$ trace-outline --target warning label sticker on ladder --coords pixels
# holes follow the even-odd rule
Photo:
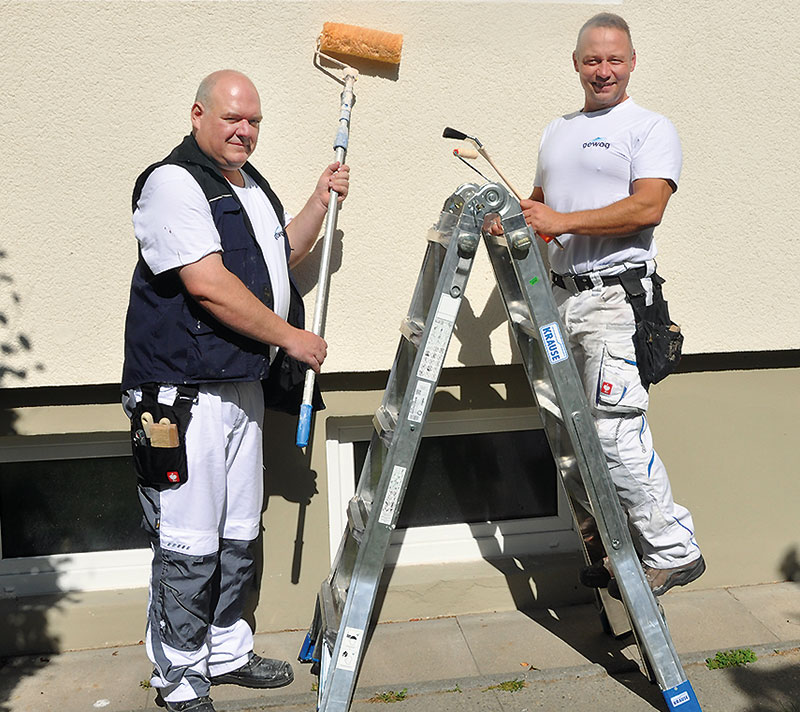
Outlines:
[[[336,667],[345,670],[354,671],[356,666],[364,631],[356,628],[346,627],[344,631],[344,636],[337,661]]]
[[[411,404],[409,409],[408,420],[412,422],[421,423],[428,400],[432,384],[426,381],[418,380],[415,389]]]
[[[389,526],[392,523],[399,498],[402,481],[405,477],[406,467],[395,466],[393,470],[381,510],[379,517],[379,523]]]
[[[442,294],[433,320],[419,368],[417,373],[418,377],[432,381],[437,381],[447,349],[461,301],[446,294]]]

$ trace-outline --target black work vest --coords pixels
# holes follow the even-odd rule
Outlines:
[[[175,269],[154,276],[140,253],[132,281],[125,330],[125,356],[121,386],[123,390],[151,382],[177,384],[264,380],[269,372],[269,346],[240,335],[222,324],[188,295]],[[214,222],[221,238],[223,265],[270,309],[274,304],[268,270],[249,218],[234,191],[213,163],[199,148],[193,136],[189,135],[162,161],[147,168],[136,181],[132,201],[134,212],[146,179],[157,167],[169,164],[182,166],[197,181],[208,200]],[[284,222],[283,207],[267,181],[247,162],[242,168],[268,196],[282,226]],[[287,320],[295,327],[302,328],[304,320],[302,299],[290,276],[290,306]],[[287,263],[291,249],[287,240]]]

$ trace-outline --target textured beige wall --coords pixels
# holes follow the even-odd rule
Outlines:
[[[289,209],[299,209],[322,166],[331,159],[340,87],[311,65],[315,39],[326,19],[404,33],[405,45],[398,77],[366,75],[358,83],[349,157],[354,170],[352,194],[339,220],[345,238],[336,253],[329,316],[329,372],[388,369],[424,247],[424,236],[447,194],[475,175],[449,156],[453,145],[439,137],[447,124],[480,136],[512,180],[526,190],[531,184],[539,135],[550,118],[580,106],[581,94],[569,57],[581,21],[602,8],[624,13],[632,25],[640,59],[629,89],[638,102],[673,118],[686,150],[683,179],[657,235],[673,313],[687,331],[686,352],[798,348],[796,279],[786,269],[800,258],[790,216],[797,180],[797,5],[795,0],[773,0],[768,11],[748,0],[632,0],[618,4],[518,2],[354,2],[297,1],[179,2],[25,0],[0,4],[0,141],[3,145],[0,244],[2,339],[17,351],[5,357],[3,387],[115,382],[119,377],[127,289],[136,253],[130,225],[129,196],[134,177],[150,162],[162,157],[187,130],[189,106],[198,80],[214,69],[231,65],[250,74],[261,90],[266,119],[254,163],[270,178]],[[462,320],[473,337],[470,348],[451,350],[449,364],[508,363],[511,351],[485,258],[480,256],[472,279]],[[314,284],[314,269],[300,274],[309,290]]]

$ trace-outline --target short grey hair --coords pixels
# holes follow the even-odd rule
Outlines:
[[[576,44],[576,51],[582,35],[586,30],[596,28],[610,28],[617,29],[624,32],[628,38],[633,52],[633,44],[629,26],[625,19],[614,13],[603,12],[595,15],[585,22],[578,34]]]

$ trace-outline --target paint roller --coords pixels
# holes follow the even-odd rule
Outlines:
[[[339,23],[326,22],[317,40],[314,63],[320,68],[319,59],[323,58],[341,70],[342,76],[339,80],[344,86],[341,96],[337,134],[334,142],[335,158],[340,164],[344,164],[348,147],[350,118],[355,99],[353,87],[359,75],[356,69],[333,57],[329,53],[394,65],[400,64],[403,35]],[[338,216],[338,194],[331,188],[323,239],[312,332],[323,338],[330,279],[330,263],[332,244]],[[309,441],[313,396],[316,374],[310,367],[306,372],[297,430],[296,443],[298,447],[306,447]]]
[[[476,137],[471,136],[450,127],[446,127],[443,131],[442,137],[470,142],[474,145],[474,149],[469,146],[463,146],[453,150],[455,156],[461,159],[471,159],[475,158],[479,155],[486,159],[501,179],[515,195],[520,202],[523,199],[521,195],[495,164],[482,142]],[[540,233],[536,233],[540,238],[546,242],[554,241],[563,250],[563,246],[555,236],[543,235]],[[480,171],[475,170],[480,174]]]

